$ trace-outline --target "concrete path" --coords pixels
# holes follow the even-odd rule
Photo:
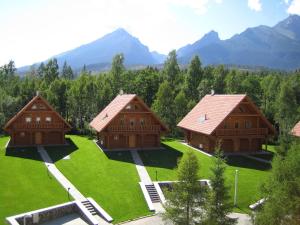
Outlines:
[[[198,148],[196,148],[184,142],[181,142],[181,144],[185,145],[193,149],[194,150],[195,150],[202,153],[203,154],[208,155],[206,156],[212,157],[213,155],[207,152],[203,151]]]
[[[152,184],[151,178],[150,177],[137,151],[136,150],[132,150],[130,151],[133,159],[136,165],[137,170],[140,178],[140,181],[144,183],[145,185]]]
[[[268,160],[263,159],[253,156],[248,155],[244,155],[244,157],[248,157],[247,158],[255,160],[261,162],[269,164],[273,163],[272,162]]]
[[[73,200],[83,201],[87,199],[76,189],[76,187],[59,171],[49,156],[46,150],[42,146],[38,146],[38,151],[43,159],[48,170],[57,180],[63,187],[64,189],[70,193],[70,195],[75,199]]]
[[[160,215],[155,215],[153,216],[147,217],[129,222],[121,223],[123,225],[157,225],[170,225],[173,223],[169,222],[165,223]],[[252,225],[251,219],[249,215],[245,214],[237,213],[232,213],[228,216],[232,218],[237,218],[237,225]]]

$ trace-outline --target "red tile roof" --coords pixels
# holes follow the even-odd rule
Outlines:
[[[139,100],[150,112],[152,112],[148,107],[137,95],[133,94],[121,94],[123,95],[119,95],[108,105],[94,118],[90,124],[90,126],[98,132],[101,132],[118,114],[121,111],[135,98]],[[168,131],[168,129],[158,118],[153,112],[153,115],[165,130],[166,131]]]
[[[241,102],[245,99],[251,104],[253,108],[257,113],[261,115],[261,118],[266,124],[269,128],[271,133],[273,134],[277,133],[272,125],[264,116],[252,101],[244,94],[237,94],[233,95],[206,95],[179,123],[177,126],[185,129],[201,133],[208,135],[211,135],[215,130],[229,115]]]
[[[243,94],[241,95],[206,95],[179,123],[177,126],[183,128],[205,134],[210,135],[223,121],[232,111],[247,95]],[[204,121],[204,116],[206,118]],[[200,121],[203,120],[203,122]]]
[[[300,137],[300,121],[299,121],[292,130],[292,134],[295,136],[296,136]]]

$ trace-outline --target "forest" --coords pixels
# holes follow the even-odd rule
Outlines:
[[[151,66],[136,70],[127,70],[124,63],[125,59],[121,53],[113,57],[111,70],[106,72],[92,73],[84,66],[79,74],[75,74],[66,61],[60,69],[56,59],[51,59],[46,63],[42,63],[37,67],[32,66],[25,75],[19,75],[13,61],[0,67],[0,126],[3,127],[8,120],[12,117],[39,91],[50,103],[73,127],[72,133],[92,134],[88,124],[121,90],[125,93],[134,93],[141,97],[152,110],[157,113],[160,117],[170,128],[170,136],[181,136],[180,130],[175,126],[198,102],[204,96],[213,90],[215,94],[247,94],[257,105],[266,116],[276,127],[280,132],[290,130],[300,118],[300,71],[285,71],[263,70],[257,71],[229,68],[223,65],[213,66],[203,66],[199,57],[195,56],[187,67],[179,66],[175,50],[170,52],[161,70]]]

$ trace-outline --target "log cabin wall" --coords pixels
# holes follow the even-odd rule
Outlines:
[[[159,122],[154,117],[151,111],[147,110],[138,100],[135,99],[127,105],[110,123],[105,129],[104,131],[99,133],[98,136],[102,145],[106,148],[110,149],[123,148],[155,148],[160,146],[160,142],[161,126]]]
[[[66,123],[44,100],[38,96],[37,96],[19,112],[8,126],[6,130],[11,136],[10,146],[25,146],[48,145],[58,145],[65,144],[65,139],[64,135],[70,127]]]

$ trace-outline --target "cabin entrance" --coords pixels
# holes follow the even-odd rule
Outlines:
[[[37,145],[41,145],[42,143],[42,133],[40,132],[36,132],[35,135],[35,144]]]
[[[129,147],[131,148],[135,148],[136,146],[136,135],[130,135],[129,138]]]

